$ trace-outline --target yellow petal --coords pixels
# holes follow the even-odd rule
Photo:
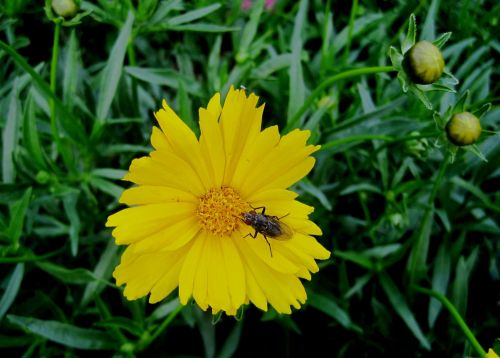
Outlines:
[[[222,136],[217,119],[209,110],[200,109],[200,114],[199,112],[200,119],[199,123],[201,132],[200,139],[200,146],[212,176],[213,186],[218,187],[222,186],[226,160],[225,155]]]
[[[206,252],[208,252],[212,259],[212,261],[208,267],[208,289],[207,304],[214,308],[216,310],[225,310],[229,315],[232,308],[229,297],[228,286],[228,281],[226,269],[220,241],[221,238],[210,236],[207,242]]]
[[[118,244],[130,243],[152,234],[181,220],[195,216],[196,205],[192,203],[178,203],[172,202],[170,203],[152,204],[129,208],[124,209],[108,217],[106,224],[107,227],[118,227],[112,232]]]
[[[200,257],[207,241],[207,236],[202,230],[198,235],[193,241],[193,244],[189,250],[187,254],[179,276],[179,297],[181,304],[186,305],[193,292],[193,284],[196,274],[200,260]]]
[[[268,245],[264,238],[260,233],[255,239],[249,236],[245,237],[248,233],[253,233],[253,229],[249,227],[240,231],[236,231],[231,238],[241,253],[252,253],[272,269],[284,273],[289,273],[293,274],[297,272],[300,267],[294,263],[290,261],[279,252],[272,252],[273,256],[271,256],[271,252],[274,245],[279,245],[280,242],[271,238],[267,238],[271,246],[271,250]]]
[[[220,126],[223,137],[224,145],[226,156],[226,167],[223,184],[227,185],[232,182],[232,177],[239,162],[241,154],[246,146],[254,141],[260,131],[262,119],[263,106],[256,108],[258,97],[252,94],[247,98],[244,90],[235,90],[231,87],[226,97],[220,118]]]
[[[242,247],[237,245],[244,261],[248,272],[252,274],[269,303],[280,313],[291,313],[290,304],[299,309],[301,302],[305,302],[305,292],[298,278],[291,274],[286,274],[278,272],[268,266],[258,257],[252,252],[246,251],[242,251]],[[253,283],[251,278],[247,282]]]
[[[316,239],[308,235],[306,235],[299,233],[295,233],[293,240],[294,240],[293,244],[297,250],[300,250],[309,255],[317,259],[326,260],[331,256],[330,252],[323,247]]]
[[[170,271],[175,268],[184,257],[183,250],[176,252],[165,252],[142,255],[138,255],[129,260],[123,261],[114,270],[113,275],[119,285],[126,282],[126,287],[124,293],[128,300],[133,300],[145,296],[151,291],[152,287],[166,275],[171,275],[176,273]],[[165,262],[169,262],[169,265],[165,265]]]
[[[201,229],[197,219],[192,217],[187,219],[181,220],[156,233],[141,239],[131,244],[132,252],[139,253],[145,253],[161,251],[173,251],[178,249],[190,242],[197,234]]]
[[[191,193],[179,189],[162,186],[143,185],[134,187],[128,189],[123,192],[118,202],[131,206],[132,205],[138,205],[158,203],[169,202],[186,202],[197,203],[198,199]]]
[[[129,173],[123,179],[141,185],[165,186],[183,190],[191,193],[196,196],[198,196],[205,192],[204,187],[197,176],[193,174],[193,170],[184,162],[177,157],[165,151],[158,154],[160,152],[153,152],[156,160],[151,157],[144,157],[133,160],[129,169]]]
[[[192,169],[197,173],[206,190],[211,187],[211,183],[207,183],[206,179],[208,176],[208,172],[207,167],[202,155],[198,140],[192,131],[175,113],[167,104],[166,101],[163,101],[163,109],[155,113],[155,115],[166,138],[172,149],[180,158],[187,162]]]
[[[246,295],[245,271],[242,263],[240,255],[231,238],[221,238],[220,243],[221,244],[223,260],[225,264],[225,269],[227,273],[227,283],[232,304],[233,307],[238,308],[244,303]]]
[[[251,196],[251,195],[258,190],[247,190],[243,185],[247,180],[248,176],[252,175],[252,177],[260,174],[256,170],[257,163],[263,160],[267,155],[279,143],[280,137],[277,125],[267,128],[260,133],[258,135],[254,141],[247,146],[242,154],[237,168],[229,185],[239,189],[242,195],[245,199]],[[263,169],[267,171],[269,169]]]
[[[288,187],[306,175],[312,168],[314,164],[314,158],[310,157],[310,154],[319,149],[319,146],[306,146],[306,141],[310,134],[309,131],[295,130],[282,137],[278,145],[259,158],[251,158],[252,164],[249,166],[254,169],[248,171],[242,184],[244,191],[249,193],[274,188],[284,188]]]

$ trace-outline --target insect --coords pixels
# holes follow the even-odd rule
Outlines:
[[[263,236],[269,247],[271,256],[272,258],[272,249],[268,238],[279,240],[289,240],[293,236],[293,232],[291,228],[283,222],[279,221],[284,217],[288,216],[289,214],[280,217],[268,215],[265,214],[266,207],[261,207],[253,208],[253,206],[251,211],[242,213],[242,217],[240,218],[245,224],[250,226],[255,230],[255,234],[249,233],[243,237],[251,236],[252,238],[256,238],[259,233]],[[260,214],[257,210],[261,209]]]

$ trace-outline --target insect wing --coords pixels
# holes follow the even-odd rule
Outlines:
[[[292,228],[288,225],[282,221],[277,221],[277,222],[279,225],[281,230],[281,234],[271,238],[273,239],[283,241],[290,240],[293,236],[294,232]]]

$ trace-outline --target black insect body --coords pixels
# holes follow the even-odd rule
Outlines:
[[[290,214],[281,217],[266,215],[265,212],[266,207],[259,207],[257,208],[252,208],[253,210],[241,214],[242,216],[240,219],[246,224],[250,226],[255,230],[254,234],[249,233],[244,237],[250,236],[255,239],[259,233],[263,236],[267,243],[272,257],[272,249],[270,244],[268,238],[279,240],[289,240],[293,235],[293,231],[284,223],[279,220]],[[262,209],[261,213],[257,213],[257,209]]]

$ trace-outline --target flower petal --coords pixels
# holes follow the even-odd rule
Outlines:
[[[179,297],[181,304],[186,305],[193,292],[193,284],[199,264],[202,253],[208,241],[206,233],[202,230],[198,235],[193,241],[193,244],[189,250],[187,254],[179,276]]]
[[[154,152],[150,154],[154,157],[144,157],[133,160],[129,169],[129,173],[123,179],[141,185],[165,186],[183,190],[198,196],[205,192],[204,187],[192,169],[188,166],[186,162],[166,151],[160,152]]]
[[[117,227],[113,230],[113,234],[118,244],[125,244],[137,241],[145,237],[161,230],[183,219],[192,218],[196,209],[196,204],[182,202],[180,203],[172,202],[166,203],[145,205],[124,209],[108,217],[106,224],[107,227]]]
[[[248,170],[241,184],[244,192],[248,193],[252,193],[273,188],[286,188],[293,184],[305,176],[313,167],[315,160],[309,155],[319,149],[319,146],[305,145],[310,133],[309,131],[294,130],[281,138],[279,142],[272,150],[268,150],[265,154],[258,157],[254,157],[244,158],[251,161],[249,167],[253,170]]]
[[[233,242],[230,238],[221,238],[220,241],[222,252],[223,260],[225,264],[225,269],[227,273],[227,283],[230,296],[233,307],[238,308],[244,303],[246,295],[246,291],[245,272],[240,255]]]
[[[220,187],[222,184],[225,168],[226,160],[223,143],[222,134],[218,122],[218,117],[214,116],[213,112],[201,108],[199,112],[200,119],[199,123],[201,132],[200,139],[200,145],[202,152],[205,157],[206,162],[209,168],[209,171],[212,175],[213,187]]]
[[[163,101],[163,109],[155,113],[155,116],[164,134],[174,153],[189,164],[189,165],[196,173],[202,184],[205,185],[205,190],[209,189],[212,186],[205,180],[208,176],[208,172],[207,167],[202,155],[198,140],[193,132],[175,113],[168,105],[166,101]]]
[[[117,282],[117,285],[126,284],[124,294],[130,301],[144,296],[148,294],[156,283],[158,283],[163,279],[168,280],[169,277],[175,277],[181,263],[184,257],[186,249],[182,249],[178,251],[166,252],[161,252],[143,255],[124,255],[121,262],[114,271],[113,275]],[[165,296],[171,291],[164,290]],[[165,265],[165,262],[169,262],[169,265]]]
[[[223,137],[226,160],[226,164],[223,183],[225,185],[229,185],[240,161],[240,156],[247,144],[252,144],[260,132],[262,120],[263,106],[256,107],[259,98],[252,93],[247,98],[244,90],[236,90],[232,86],[226,97],[220,118],[220,126]]]
[[[171,225],[160,231],[135,242],[130,245],[134,253],[147,253],[159,251],[173,251],[178,249],[190,242],[198,233],[201,229],[198,220],[192,217],[187,219],[181,220]]]
[[[139,205],[159,203],[170,202],[186,202],[197,203],[198,199],[191,193],[179,189],[162,186],[143,185],[141,186],[133,187],[128,189],[123,192],[118,202],[131,206],[132,205]]]

